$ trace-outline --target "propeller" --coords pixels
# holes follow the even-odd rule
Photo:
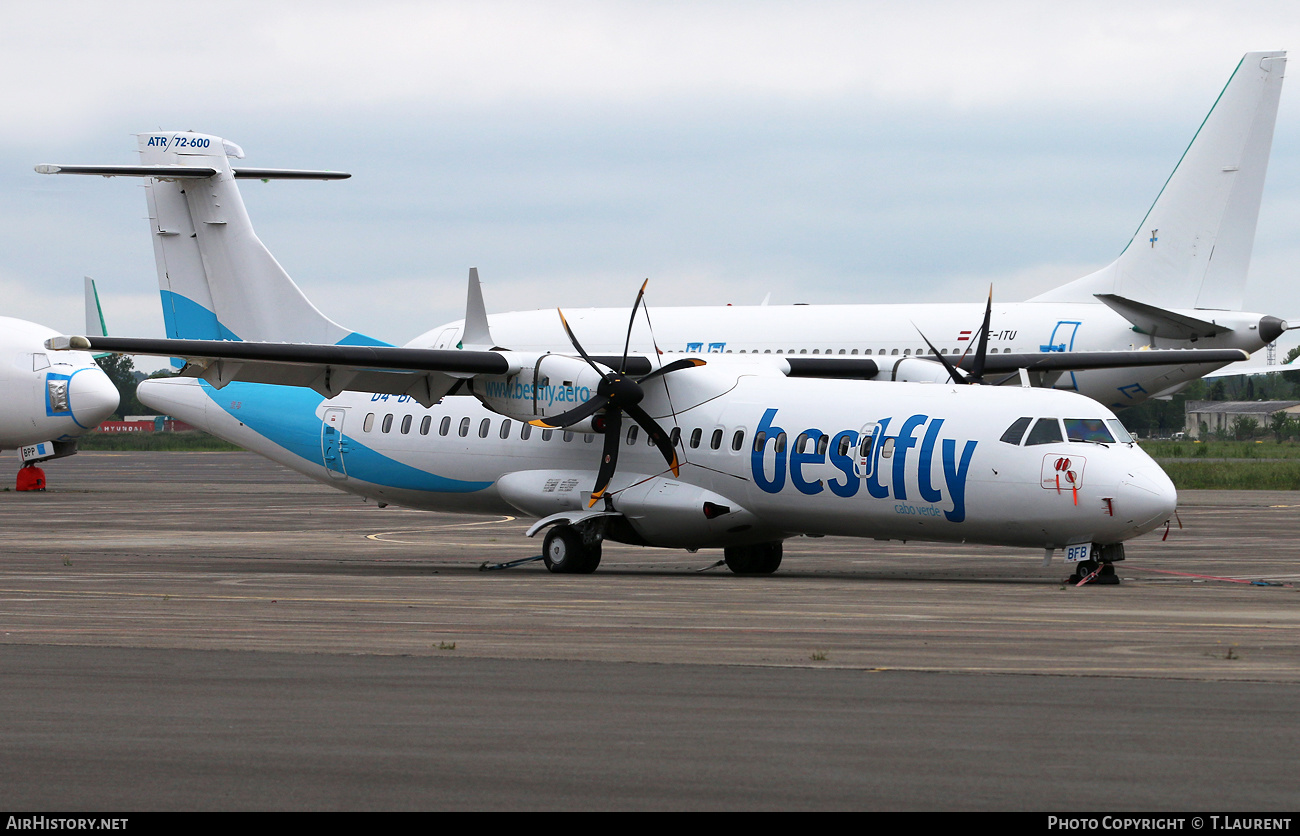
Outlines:
[[[946,355],[941,354],[918,327],[918,332],[933,354],[948,372],[953,382],[969,384],[985,384],[983,377],[987,354],[988,333],[991,322],[992,298],[992,287],[990,286],[989,295],[972,366],[970,372],[961,372],[957,369],[963,364],[970,351],[969,346],[959,359],[955,368]]]
[[[593,361],[581,345],[561,311],[557,309],[561,322],[570,341],[580,355],[601,377],[594,396],[580,406],[557,416],[531,421],[534,425],[546,428],[559,428],[572,425],[594,415],[592,426],[604,434],[602,458],[588,507],[592,507],[604,494],[615,472],[621,439],[622,416],[625,414],[644,430],[663,456],[674,476],[679,475],[679,462],[668,433],[639,405],[645,395],[643,383],[679,370],[705,365],[703,359],[683,358],[667,364],[638,379],[634,379],[625,373],[632,329],[648,283],[647,278],[638,293],[632,309],[624,350],[617,370],[605,370]]]

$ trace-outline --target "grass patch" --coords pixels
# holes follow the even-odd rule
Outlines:
[[[144,432],[110,433],[95,432],[84,435],[78,440],[78,449],[84,451],[174,451],[197,452],[220,452],[241,451],[240,447],[200,431],[179,432]]]
[[[1300,490],[1300,460],[1270,461],[1184,461],[1166,459],[1159,463],[1178,489],[1263,490]]]
[[[1251,441],[1208,441],[1201,443],[1190,441],[1144,441],[1140,443],[1141,448],[1157,460],[1171,459],[1221,458],[1238,459],[1300,459],[1300,444],[1289,441],[1280,443],[1270,440],[1257,442]]]

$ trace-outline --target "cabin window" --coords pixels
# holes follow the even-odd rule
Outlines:
[[[784,453],[786,448],[787,440],[786,432],[781,432],[775,437],[774,450],[777,453]]]
[[[745,432],[743,430],[737,430],[733,436],[731,447],[732,450],[738,452],[743,449]]]
[[[385,415],[382,421],[381,430],[384,433],[389,433],[391,430],[394,416],[390,413]]]
[[[639,429],[638,425],[632,424],[628,429],[626,439],[626,444],[629,446],[635,445],[638,437]]]
[[[444,416],[440,422],[439,431],[439,436],[447,436],[450,430],[451,420],[450,416]]]
[[[762,453],[764,449],[767,438],[766,433],[761,431],[754,436],[753,452]],[[743,433],[738,433],[738,435],[743,435]]]
[[[710,449],[717,450],[720,448],[724,434],[722,429],[715,429],[711,436]]]
[[[874,433],[863,432],[859,449],[859,456],[864,459],[869,459],[872,453],[875,437]]]
[[[899,350],[895,348],[890,352],[891,356],[896,356],[899,354]],[[883,354],[883,349],[882,352]]]
[[[795,452],[801,454],[805,452],[809,436],[807,433],[801,433],[796,439],[794,447]]]
[[[1040,418],[1035,424],[1026,441],[1026,446],[1030,446],[1061,442],[1063,438],[1058,420],[1054,418]]]
[[[855,348],[851,350],[850,354],[853,355],[857,355],[859,354],[859,350]],[[869,349],[867,353],[870,353]]]
[[[567,443],[572,441],[575,436],[575,433],[571,431],[564,431],[562,435],[563,441]]]
[[[509,438],[511,423],[512,423],[510,419],[504,419],[499,433],[499,437],[504,440]]]
[[[824,456],[828,448],[830,437],[824,433],[819,436],[816,447],[817,455]]]
[[[413,421],[413,416],[409,414],[404,416],[401,423],[401,434],[409,434]]]
[[[554,431],[553,429],[543,429],[541,436],[541,441],[549,441],[553,438]]]
[[[819,349],[813,349],[812,353],[815,355],[819,354]]]
[[[420,435],[428,435],[430,432],[432,419],[430,415],[425,415],[422,419],[420,427]]]
[[[885,438],[882,444],[880,456],[886,459],[891,458],[896,440],[894,437]]]
[[[471,419],[468,417],[464,417],[460,423],[458,433],[460,437],[467,437],[470,427]]]
[[[1114,439],[1107,429],[1103,420],[1094,418],[1095,419],[1064,419],[1067,440],[1074,442],[1089,442],[1114,443]]]
[[[690,446],[693,450],[699,447],[702,436],[702,428],[694,428],[690,437]]]
[[[590,433],[586,433],[583,437],[584,442],[589,444],[594,441],[595,435]]]
[[[369,412],[363,422],[363,431],[367,433],[371,432],[374,424],[375,414]]]
[[[521,422],[521,429],[520,440],[526,440],[530,439],[533,426],[528,422]]]
[[[1022,438],[1032,419],[1031,417],[1022,417],[1014,421],[1003,434],[1000,440],[1011,445],[1019,445]]]
[[[837,449],[837,455],[841,457],[847,456],[850,450],[852,442],[850,436],[846,434],[840,437],[840,442]]]
[[[674,427],[670,432],[669,440],[671,448],[677,448],[680,444],[680,437],[681,431],[679,427]]]

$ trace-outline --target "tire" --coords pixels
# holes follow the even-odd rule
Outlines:
[[[548,571],[558,574],[590,574],[596,570],[601,560],[601,543],[589,544],[584,543],[582,536],[570,526],[555,526],[547,534],[544,541],[543,559]]]
[[[724,560],[729,569],[736,575],[767,575],[776,572],[782,561],[782,543],[778,542],[768,543],[724,549]]]

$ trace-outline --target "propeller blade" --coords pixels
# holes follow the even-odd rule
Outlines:
[[[625,406],[624,411],[639,425],[645,430],[651,440],[658,448],[668,464],[674,476],[679,476],[679,462],[668,435],[648,413],[637,404]]]
[[[577,339],[569,325],[561,310],[557,308],[563,327],[570,341],[579,353],[582,358],[602,377],[606,374],[590,357],[585,351]]]
[[[978,343],[976,355],[972,368],[971,376],[974,381],[982,382],[987,353],[988,334],[991,323],[992,297],[992,287],[991,285]]]
[[[935,358],[939,360],[948,372],[950,376],[951,381],[955,383],[968,383],[965,379],[949,361],[947,357],[939,352],[919,328],[915,329],[930,349]],[[917,326],[913,323],[914,328]]]
[[[630,339],[638,309],[642,302],[645,290],[648,284],[648,277],[643,283],[634,302],[629,322],[624,350],[618,371],[621,375],[625,371],[626,361],[630,347]]]
[[[608,396],[599,394],[574,409],[557,416],[533,420],[528,423],[542,428],[551,429],[561,428],[578,422],[594,414],[606,406],[609,400]]]
[[[683,358],[672,362],[659,368],[640,378],[637,383],[644,383],[649,380],[683,369],[697,367],[706,365],[706,361],[701,359],[687,358]]]
[[[606,424],[601,464],[599,468],[596,483],[591,495],[588,507],[593,507],[604,494],[615,472],[617,457],[621,439],[621,417],[619,409],[614,409],[607,412],[605,416]]]

